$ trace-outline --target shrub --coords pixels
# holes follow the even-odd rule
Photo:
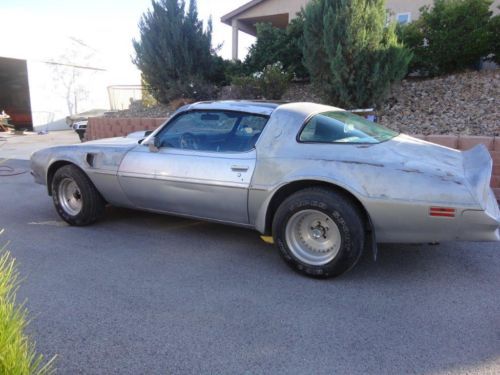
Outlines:
[[[326,100],[334,104],[349,108],[356,107],[370,107],[381,102],[386,96],[392,82],[402,79],[406,74],[411,54],[397,39],[395,24],[386,25],[386,9],[384,0],[317,0],[308,4],[305,9],[303,52],[305,65],[309,71],[314,84],[320,89]]]
[[[286,72],[281,62],[277,62],[273,64],[266,66],[262,72],[263,73],[258,73],[258,78],[262,94],[265,99],[272,100],[280,100],[283,96],[289,86],[290,78],[291,80],[290,73]]]
[[[24,332],[28,321],[26,308],[22,305],[16,305],[16,293],[19,283],[19,278],[15,262],[11,255],[3,249],[0,249],[0,374],[19,375],[28,375],[35,374],[42,375],[55,373],[52,366],[53,360],[48,361],[44,365],[44,359],[42,355],[36,354],[34,343],[28,338]]]
[[[150,90],[149,86],[142,76],[141,78],[142,94],[142,98],[141,100],[142,106],[146,108],[150,108],[156,106],[158,103],[151,93],[151,88]]]
[[[286,29],[281,29],[274,27],[268,23],[261,23],[257,24],[257,38],[256,43],[251,46],[244,63],[250,72],[256,72],[264,70],[266,66],[281,62],[284,68],[298,78],[307,78],[309,75],[305,67],[302,62],[303,56],[301,46],[301,41],[303,34],[303,17],[300,15],[291,22]]]
[[[421,31],[420,24],[421,20],[417,20],[407,24],[397,24],[396,31],[399,39],[413,54],[408,66],[408,72],[418,72],[422,74],[428,70],[427,61],[425,54],[426,43],[424,43],[423,35]]]
[[[492,13],[489,9],[492,2],[491,0],[435,0],[432,7],[427,6],[420,9],[420,18],[412,24],[402,27],[400,34],[402,41],[414,52],[414,57],[410,67],[411,71],[419,71],[424,74],[435,75],[447,74],[460,71],[477,66],[481,59],[490,54],[495,37],[491,32],[489,24]]]
[[[231,84],[234,77],[238,77],[248,75],[251,73],[247,66],[240,61],[226,60],[220,57],[216,58],[217,63],[216,74],[212,80],[216,85],[220,87],[227,86]]]
[[[277,100],[281,99],[289,86],[289,83],[291,79],[290,73],[286,72],[280,61],[276,63],[265,67],[262,72],[257,72],[251,75],[235,77],[233,80],[233,84],[236,88],[236,92],[232,92],[234,96],[239,99],[258,99]]]
[[[497,16],[492,17],[489,23],[489,30],[491,43],[490,45],[491,49],[490,51],[492,55],[492,60],[500,65],[500,15],[495,15]]]
[[[203,23],[198,19],[196,0],[190,0],[188,11],[185,11],[185,2],[181,0],[152,0],[152,9],[144,14],[139,24],[140,32],[140,40],[133,43],[136,54],[134,62],[141,71],[151,93],[160,103],[167,103],[173,99],[180,97],[187,97],[201,100],[209,98],[215,90],[214,83],[221,81],[220,62],[211,47],[212,25],[210,20],[206,31],[203,27]]]
[[[246,65],[239,60],[235,61],[231,60],[224,60],[224,65],[225,73],[226,77],[228,77],[229,82],[232,82],[233,77],[237,77],[251,74],[252,72],[247,65]]]
[[[249,75],[247,76],[241,76],[233,77],[232,82],[235,89],[231,94],[234,99],[259,99],[262,97],[262,93],[260,85],[259,80],[256,75]]]

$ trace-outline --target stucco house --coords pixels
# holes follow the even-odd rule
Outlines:
[[[252,0],[222,17],[220,21],[232,27],[232,57],[234,60],[238,59],[238,35],[240,31],[255,36],[256,34],[256,24],[262,22],[268,22],[279,28],[285,28],[288,24],[305,5],[312,0]],[[387,0],[386,4],[391,17],[401,23],[407,23],[418,18],[419,14],[419,9],[423,6],[433,4],[433,0]],[[495,0],[492,5],[492,9],[494,13],[499,13],[500,0]]]

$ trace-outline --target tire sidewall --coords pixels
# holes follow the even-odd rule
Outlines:
[[[93,187],[87,177],[73,166],[64,166],[57,170],[52,180],[52,196],[55,207],[60,217],[71,225],[81,226],[87,225],[92,221],[88,219],[92,215],[91,212],[92,209],[91,204],[92,194],[96,194],[92,190]],[[64,210],[59,199],[59,189],[61,182],[65,179],[70,179],[74,181],[78,187],[81,195],[82,205],[80,212],[76,215],[71,215]]]
[[[360,258],[364,244],[364,232],[362,222],[355,209],[347,203],[344,199],[337,197],[332,197],[331,194],[325,194],[319,191],[315,191],[308,194],[306,192],[297,194],[285,200],[278,210],[275,217],[273,227],[273,235],[281,255],[288,265],[301,273],[314,277],[323,278],[337,276],[346,272],[353,267]],[[334,221],[338,228],[341,235],[341,244],[337,255],[330,262],[320,266],[310,265],[297,258],[290,249],[286,241],[286,227],[289,220],[298,212],[310,209],[317,210],[327,215]]]

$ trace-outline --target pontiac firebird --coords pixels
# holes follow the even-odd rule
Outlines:
[[[285,262],[294,269],[309,276],[322,277],[338,276],[355,266],[365,248],[376,248],[377,243],[417,243],[461,240],[470,241],[500,241],[500,211],[490,185],[492,160],[484,145],[462,152],[397,133],[338,108],[310,103],[290,103],[286,104],[240,101],[198,102],[184,107],[151,134],[141,132],[120,138],[113,138],[66,146],[51,147],[34,153],[31,158],[32,172],[36,182],[46,185],[60,217],[73,226],[90,225],[101,217],[107,204],[123,207],[203,219],[250,228],[273,238]]]

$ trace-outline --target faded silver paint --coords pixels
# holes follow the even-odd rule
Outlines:
[[[74,163],[86,173],[106,200],[113,205],[199,218],[253,228],[265,234],[270,204],[276,193],[288,184],[307,180],[334,185],[347,191],[359,201],[369,215],[378,242],[425,242],[455,240],[500,241],[500,211],[489,185],[492,168],[491,158],[484,146],[478,146],[471,150],[462,152],[403,135],[379,144],[314,144],[297,142],[296,137],[305,121],[315,114],[340,109],[311,103],[272,104],[253,102],[226,101],[198,103],[181,108],[175,115],[192,110],[229,110],[271,116],[253,151],[242,153],[224,153],[164,148],[155,153],[149,150],[149,145],[168,121],[139,144],[137,132],[130,137],[101,140],[75,145],[54,147],[34,153],[32,157],[32,169],[37,183],[47,184],[51,166],[58,162]],[[432,206],[452,207],[456,209],[456,218],[431,217],[428,210]]]

